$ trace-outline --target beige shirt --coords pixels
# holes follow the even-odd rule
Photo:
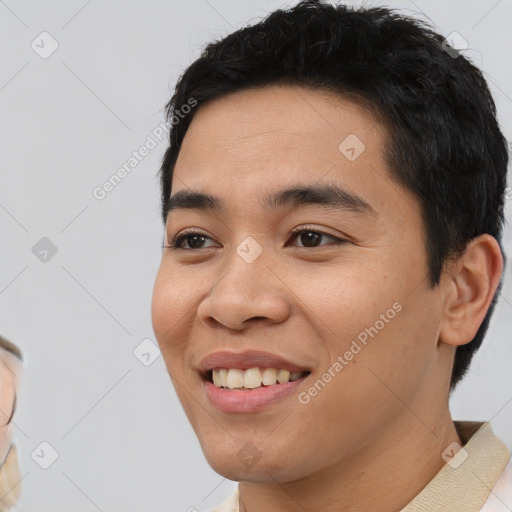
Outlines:
[[[453,421],[463,445],[463,449],[453,451],[454,455],[441,469],[419,494],[399,512],[510,512],[512,508],[512,463],[509,450],[500,439],[495,436],[489,422]],[[210,512],[239,512],[239,495],[237,489],[221,504]]]

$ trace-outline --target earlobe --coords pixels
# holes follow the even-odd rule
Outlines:
[[[445,343],[456,346],[465,344],[472,341],[484,319],[499,284],[503,269],[503,258],[500,247],[496,239],[487,234],[483,234],[470,241],[465,252],[454,262],[450,266],[449,271],[441,278],[447,280],[443,322],[440,332],[440,340]]]

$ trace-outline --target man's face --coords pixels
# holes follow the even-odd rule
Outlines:
[[[169,213],[166,225],[166,245],[186,230],[200,233],[181,240],[181,249],[165,249],[154,289],[152,309],[153,327],[176,391],[211,466],[221,474],[238,481],[292,481],[371,450],[379,442],[418,426],[432,406],[432,398],[446,386],[450,364],[440,364],[438,341],[442,301],[440,291],[429,289],[420,206],[415,197],[390,178],[384,158],[385,131],[365,109],[340,97],[302,88],[275,86],[231,94],[201,107],[190,124],[175,168],[171,198],[183,191],[204,193],[218,197],[222,208],[216,211],[200,208],[175,208]],[[272,207],[265,199],[288,188],[337,186],[347,192],[342,205],[284,201]],[[257,368],[271,379],[276,373],[267,369],[292,370],[298,380],[248,389],[223,389],[210,382],[213,368],[221,378],[230,369],[225,384],[238,387],[246,369]],[[251,387],[259,383],[257,370],[250,371],[246,381]]]

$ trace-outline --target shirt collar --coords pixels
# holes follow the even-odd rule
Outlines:
[[[463,444],[462,448],[458,446],[448,447],[443,453],[443,458],[448,461],[419,494],[404,508],[399,512],[412,512],[428,510],[480,510],[505,467],[510,457],[510,453],[508,449],[500,439],[496,437],[489,422],[454,421],[455,427]]]

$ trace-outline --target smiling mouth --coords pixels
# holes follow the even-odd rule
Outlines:
[[[264,387],[276,386],[300,380],[309,375],[310,371],[296,372],[291,372],[284,369],[255,367],[250,369],[224,368],[215,368],[203,374],[203,378],[214,385],[218,388],[234,391],[250,391]]]

